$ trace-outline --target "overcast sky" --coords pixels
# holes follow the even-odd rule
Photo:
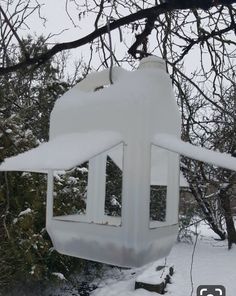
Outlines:
[[[50,34],[55,34],[50,40],[51,43],[71,41],[81,38],[90,33],[94,30],[94,20],[96,16],[84,17],[80,22],[78,18],[79,10],[73,5],[73,1],[67,1],[72,3],[68,8],[71,17],[76,25],[76,28],[67,14],[65,8],[66,0],[38,0],[38,2],[44,4],[41,9],[41,15],[47,19],[46,24],[34,14],[29,20],[28,23],[30,30],[22,31],[22,34],[41,35],[47,36]],[[76,49],[70,51],[72,64],[74,60],[80,60],[82,56],[87,62],[89,57],[89,46],[83,46],[83,47]],[[192,72],[195,67],[199,66],[199,57],[197,48],[187,57],[185,65],[188,72]],[[119,42],[119,34],[118,30],[112,31],[113,48],[121,57],[126,49],[124,45]],[[124,42],[125,40],[130,46],[135,39],[135,34],[126,35],[123,33]],[[92,63],[95,69],[99,62],[98,56],[95,53]],[[72,69],[72,66],[68,66]]]
[[[27,22],[30,28],[30,30],[21,31],[21,34],[25,35],[29,34],[38,36],[43,34],[44,36],[48,36],[50,34],[56,34],[48,40],[51,43],[66,42],[75,40],[83,37],[90,33],[94,30],[94,22],[96,15],[88,17],[85,16],[80,22],[78,16],[80,11],[76,9],[74,5],[68,7],[70,18],[66,13],[65,5],[66,1],[64,0],[39,0],[38,3],[45,3],[41,9],[41,15],[47,19],[46,24],[34,14]],[[90,52],[89,50],[89,46],[83,46],[83,47],[69,51],[72,56],[72,60],[79,60],[82,55],[85,60],[88,60]],[[126,49],[123,44],[120,43],[118,38],[119,34],[118,30],[112,32],[113,44],[113,48],[117,52],[121,52]],[[95,68],[99,65],[98,58],[94,53],[93,65]],[[129,37],[130,41],[134,40],[134,36],[130,35]],[[124,39],[128,37],[124,35]],[[73,20],[73,22],[71,21],[70,16]],[[75,28],[74,23],[76,26]]]

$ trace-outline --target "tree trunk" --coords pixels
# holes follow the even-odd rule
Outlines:
[[[219,195],[221,201],[221,205],[224,211],[224,215],[225,219],[227,232],[228,236],[227,235],[228,243],[228,248],[231,249],[232,245],[232,244],[236,244],[236,231],[232,214],[231,207],[230,197],[224,189],[221,189]]]
[[[193,195],[203,213],[205,217],[205,219],[209,224],[212,230],[219,236],[221,240],[225,240],[226,238],[226,234],[223,229],[222,230],[214,219],[211,209],[211,208],[207,202],[201,197],[201,193],[197,192],[196,188],[190,184],[190,188]]]

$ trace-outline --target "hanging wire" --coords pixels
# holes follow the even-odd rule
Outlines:
[[[198,225],[197,223],[195,226],[195,234],[196,236],[194,245],[191,258],[190,274],[191,288],[190,296],[193,296],[194,288],[193,275],[193,271],[194,257],[196,249],[199,233],[197,232],[198,228],[197,229]]]
[[[110,59],[110,65],[109,76],[110,84],[113,84],[112,76],[113,64],[113,56],[112,45],[112,41],[110,27],[111,16],[112,14],[114,2],[112,0],[111,2],[111,9],[110,14],[107,18],[107,29],[109,41],[109,45]]]

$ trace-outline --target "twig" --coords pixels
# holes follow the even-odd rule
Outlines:
[[[15,29],[8,18],[1,5],[0,6],[0,14],[1,12],[7,24],[10,28],[13,34],[17,40],[25,56],[26,60],[29,58],[29,55],[25,48],[25,47],[22,41],[18,35]]]
[[[146,31],[140,34],[139,41],[143,38],[146,32],[150,31],[155,20],[159,15],[169,12],[186,9],[201,8],[202,1],[196,1],[193,8],[193,2],[183,1],[185,2],[177,1],[170,1],[165,3],[154,6],[150,8],[140,10],[124,17],[119,18],[115,20],[110,23],[110,31],[114,30],[123,26],[142,19],[148,19],[148,24],[146,27]],[[92,41],[108,32],[107,24],[95,30],[89,34],[82,38],[75,40],[71,42],[66,42],[57,44],[47,51],[39,55],[27,59],[14,65],[7,67],[0,67],[0,76],[17,70],[22,68],[23,69],[33,65],[40,65],[46,62],[59,52],[65,50],[76,48],[80,47]],[[236,0],[218,0],[217,5],[223,5],[236,3]],[[136,39],[135,45],[133,45],[130,51],[135,53],[135,46],[140,45]],[[234,31],[235,27],[234,24],[231,24],[230,29]],[[212,2],[212,7],[216,5],[216,2]],[[212,37],[218,34],[213,32]],[[224,31],[220,32],[224,34]]]
[[[7,238],[10,239],[10,234],[7,227],[6,220],[9,212],[10,204],[10,196],[9,185],[7,172],[4,172],[4,175],[6,187],[6,197],[7,201],[6,205],[5,214],[3,218],[3,225],[6,232]]]
[[[197,232],[197,224],[195,225],[196,227],[196,236],[194,245],[191,259],[190,275],[191,287],[191,291],[190,296],[194,295],[193,294],[194,289],[193,274],[192,275],[193,269],[194,257],[197,243],[198,239],[198,235],[199,235]]]
[[[78,26],[76,25],[68,10],[68,0],[66,0],[65,6],[65,10],[67,15],[75,28]]]
[[[110,24],[111,16],[113,8],[113,0],[111,4],[112,5],[111,9],[110,14],[107,19],[107,27],[109,42],[109,47],[110,57],[110,61],[109,78],[110,84],[113,84],[112,76],[113,60],[112,43],[111,33],[110,28]]]

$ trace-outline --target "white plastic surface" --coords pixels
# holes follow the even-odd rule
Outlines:
[[[168,153],[169,152],[164,149],[155,149],[155,146],[151,146],[151,179],[150,184],[153,185],[165,185],[166,187],[168,180]],[[122,153],[123,153],[122,149],[116,149],[116,150],[109,153],[109,155],[118,167],[122,170]],[[180,186],[183,187],[189,187],[189,185],[182,173],[181,171],[180,174]]]
[[[149,140],[155,133],[160,132],[180,135],[180,122],[178,110],[172,90],[171,80],[165,71],[156,67],[150,67],[131,72],[120,69],[116,69],[115,74],[115,81],[113,85],[97,91],[86,91],[90,89],[102,83],[102,77],[106,85],[109,75],[109,70],[103,71],[103,74],[97,73],[90,76],[74,87],[57,100],[51,115],[50,130],[50,139],[61,134],[77,132],[85,132],[93,130],[106,130],[117,131],[121,133],[125,141],[137,140],[143,141],[145,137]],[[95,81],[98,76],[99,84]],[[83,87],[79,86],[83,83]]]
[[[79,223],[72,217],[64,221],[59,218],[48,219],[47,228],[54,243],[55,248],[62,253],[126,267],[139,266],[167,255],[175,241],[178,229],[178,202],[179,178],[178,155],[167,151],[164,162],[159,164],[155,183],[161,181],[168,185],[167,200],[167,220],[163,222],[154,221],[150,227],[149,214],[150,190],[151,178],[151,142],[156,133],[169,133],[180,137],[180,119],[169,76],[165,73],[163,61],[153,58],[147,58],[142,63],[139,70],[131,72],[120,69],[115,69],[114,76],[114,84],[95,92],[91,90],[102,84],[108,84],[109,70],[93,74],[73,88],[56,102],[51,116],[50,135],[51,140],[59,135],[74,132],[89,132],[95,130],[107,130],[108,126],[111,131],[121,134],[124,145],[124,158],[121,224],[93,223],[85,222],[83,217]],[[95,179],[91,185],[90,192],[96,192],[96,184],[102,184],[103,180],[102,165],[102,156],[98,155],[94,160],[93,174]],[[117,151],[108,153],[119,166],[122,158]],[[164,165],[169,167],[162,171]]]
[[[107,150],[118,144],[123,140],[119,133],[106,131],[92,131],[89,133],[77,133],[61,135],[51,140],[47,143],[42,144],[38,147],[14,157],[5,160],[0,167],[0,170],[5,171],[29,171],[42,172],[46,173],[50,170],[68,170]]]
[[[168,180],[168,162],[169,152],[164,149],[155,149],[155,147],[153,144],[151,151],[151,185],[165,185],[166,187]],[[179,183],[180,187],[189,187],[189,185],[187,181],[183,175],[181,171],[180,174]]]
[[[2,165],[2,169],[12,168],[27,170],[48,170],[47,229],[57,250],[65,254],[127,267],[140,266],[167,255],[176,239],[178,228],[179,159],[178,154],[166,151],[167,161],[164,161],[169,168],[165,171],[165,181],[168,187],[167,192],[167,218],[165,222],[157,222],[150,227],[149,211],[150,199],[151,167],[151,147],[154,136],[159,133],[165,133],[180,137],[180,118],[177,105],[174,97],[170,78],[165,71],[163,61],[154,57],[150,57],[143,60],[138,70],[131,72],[116,68],[114,70],[114,84],[97,91],[92,90],[102,85],[107,85],[109,81],[109,69],[99,73],[94,73],[67,92],[57,101],[51,115],[50,126],[50,140],[43,148],[39,147],[37,151],[47,150],[47,154],[37,155],[32,155],[36,150],[29,152],[19,164],[19,159],[9,160]],[[90,215],[81,216],[53,217],[53,170],[67,168],[76,165],[90,157],[89,169],[88,202]],[[101,195],[104,190],[104,153],[97,154],[122,141],[124,145],[122,205],[122,212],[121,223],[115,223],[111,225],[101,222],[100,205]],[[53,155],[58,153],[58,139],[62,139],[63,152],[57,160]],[[64,140],[72,135],[73,145],[64,145]],[[44,161],[39,165],[39,160],[32,160],[32,156]],[[163,173],[160,162],[159,174]]]
[[[204,162],[224,168],[236,171],[236,158],[231,156],[230,154],[222,153],[210,150],[203,147],[198,147],[191,144],[183,141],[175,136],[167,134],[156,134],[153,139],[153,143],[158,146],[168,150],[188,157],[197,160]]]

